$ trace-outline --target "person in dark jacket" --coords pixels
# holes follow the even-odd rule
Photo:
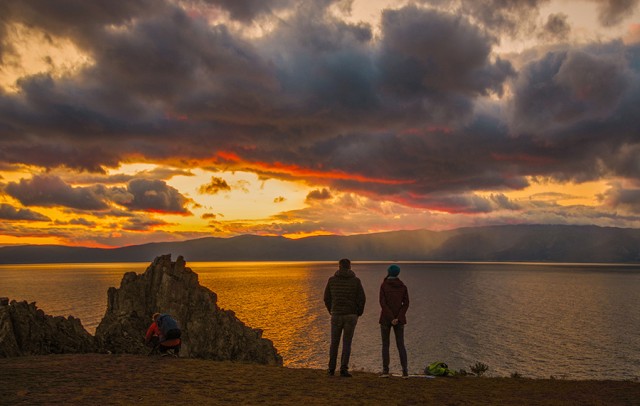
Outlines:
[[[404,342],[404,326],[406,323],[406,315],[409,305],[409,299],[408,290],[404,283],[398,278],[400,271],[400,267],[394,264],[388,267],[388,274],[381,284],[379,297],[381,309],[379,322],[381,327],[382,345],[382,357],[383,369],[381,377],[389,377],[389,361],[390,331],[393,329],[401,363],[403,377],[408,377],[408,367],[407,354]]]
[[[351,269],[351,263],[349,259],[340,259],[339,268],[328,281],[324,293],[325,306],[331,315],[331,338],[329,364],[328,375],[333,376],[336,370],[338,349],[342,335],[342,350],[340,370],[340,377],[352,377],[348,370],[352,341],[359,315],[363,314],[366,300],[365,293],[360,280]]]

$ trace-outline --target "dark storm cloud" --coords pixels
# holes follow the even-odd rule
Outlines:
[[[99,185],[88,187],[72,187],[59,178],[54,176],[44,175],[36,175],[28,180],[22,179],[18,182],[9,182],[5,187],[5,192],[19,201],[26,206],[36,206],[45,207],[62,206],[80,210],[103,210],[109,207],[106,201],[106,187]]]
[[[567,20],[568,16],[565,14],[559,13],[561,14],[550,14],[547,19],[547,21],[542,28],[542,32],[538,36],[544,39],[551,39],[562,40],[566,39],[570,32],[571,28]]]
[[[611,26],[616,25],[623,21],[626,18],[631,15],[634,10],[638,5],[638,0],[595,0],[598,4],[598,15],[600,23],[605,26]]]
[[[77,43],[82,45],[93,39],[93,35],[105,26],[129,23],[135,18],[143,15],[147,16],[163,9],[164,1],[142,0],[135,0],[120,2],[112,2],[73,0],[61,0],[54,2],[43,0],[5,0],[0,5],[0,13],[3,17],[5,22],[15,22],[39,28],[50,34],[71,38]]]
[[[48,139],[43,139],[39,137],[27,137],[23,135],[33,130],[42,135],[46,135],[49,131],[45,128],[35,129],[31,126],[36,122],[25,125],[20,125],[21,129],[15,128],[10,131],[0,131],[0,159],[10,164],[23,163],[49,168],[63,166],[78,170],[85,170],[93,172],[104,172],[103,166],[117,167],[119,160],[119,151],[100,144],[99,140],[81,141],[77,143],[66,140],[59,140],[59,142],[52,142]],[[6,110],[0,109],[0,121],[12,115],[5,116]],[[50,127],[51,132],[55,132],[55,127]],[[12,121],[18,117],[12,116]]]
[[[381,87],[405,104],[412,103],[427,106],[420,113],[432,118],[432,122],[438,122],[444,118],[446,123],[460,119],[471,112],[474,97],[491,93],[502,94],[504,81],[515,73],[510,63],[499,59],[492,63],[489,58],[494,40],[464,18],[441,12],[420,9],[413,7],[408,7],[398,10],[388,10],[383,13],[382,24],[384,36],[381,42],[378,67],[381,72]]]
[[[281,10],[295,3],[293,0],[245,0],[241,1],[235,0],[204,0],[206,3],[218,6],[229,12],[231,18],[245,22],[249,22],[260,16]]]
[[[545,166],[546,174],[562,181],[570,180],[585,181],[613,174],[637,179],[640,171],[637,165],[640,149],[640,46],[626,46],[616,42],[564,52],[552,52],[524,67],[514,89],[513,115],[511,119],[511,126],[516,137],[528,139],[541,147],[539,151],[552,160]]]
[[[594,179],[609,171],[637,177],[639,96],[638,87],[639,49],[615,42],[551,53],[528,63],[517,73],[512,64],[493,55],[499,31],[514,31],[520,22],[534,18],[542,1],[460,1],[465,13],[459,15],[411,6],[383,12],[379,35],[367,23],[349,24],[326,11],[330,2],[296,4],[289,15],[272,21],[273,29],[255,40],[240,36],[224,23],[212,24],[171,2],[79,3],[69,17],[64,11],[76,2],[3,2],[5,21],[18,21],[56,35],[71,38],[92,60],[94,64],[61,79],[42,75],[23,78],[16,94],[0,93],[0,161],[9,164],[27,163],[49,168],[63,165],[73,169],[99,172],[124,160],[168,163],[187,168],[202,160],[219,168],[247,169],[275,177],[302,177],[312,169],[315,184],[423,206],[451,207],[472,212],[517,208],[501,197],[487,198],[474,195],[473,190],[509,190],[527,187],[527,176],[551,176],[563,180]],[[160,180],[174,175],[170,173],[117,179],[117,183],[131,181],[126,188],[62,188],[65,199],[51,191],[46,198],[28,195],[29,184],[14,183],[13,193],[28,202],[63,201],[67,207],[103,210],[111,202],[133,209],[187,214],[188,199]],[[211,1],[242,23],[256,20],[288,5],[287,1],[237,2]],[[511,111],[509,117],[484,97],[503,94],[505,86],[515,77]],[[547,31],[559,35],[567,33],[566,16],[554,15],[547,20]],[[70,196],[83,193],[94,199],[83,206]],[[239,159],[216,162],[219,151]],[[612,10],[620,4],[609,1],[606,6]],[[496,25],[488,34],[485,23]],[[198,6],[199,1],[181,3]]]
[[[611,51],[604,54],[587,50],[548,53],[545,57],[526,66],[521,72],[514,90],[514,126],[524,132],[544,132],[548,133],[552,130],[573,125],[581,121],[600,120],[610,117],[632,85],[633,78],[624,55],[625,49],[613,45]],[[634,72],[636,79],[639,72]]]
[[[75,173],[59,172],[59,176],[66,180],[68,183],[81,184],[87,184],[98,183],[107,185],[112,184],[125,184],[134,179],[141,178],[155,180],[168,180],[176,176],[186,176],[191,177],[195,175],[189,170],[166,168],[168,167],[158,167],[151,170],[145,170],[137,172],[133,175],[123,174],[104,175],[89,173],[83,173],[79,174]]]
[[[166,184],[166,182],[159,180],[135,179],[128,183],[127,191],[132,197],[132,200],[120,203],[131,210],[168,213],[187,215],[191,214],[189,210],[184,206],[190,202],[178,190]]]
[[[128,216],[114,211],[111,202],[135,211],[163,212],[186,215],[191,213],[184,206],[192,201],[181,195],[178,191],[161,180],[135,179],[130,181],[126,188],[120,187],[109,188],[101,184],[85,187],[74,187],[68,184],[58,177],[51,175],[36,175],[28,180],[23,179],[18,182],[10,182],[4,186],[4,192],[18,200],[25,206],[55,207],[60,206],[82,211],[96,211],[93,215]]]
[[[28,209],[16,208],[10,204],[2,203],[0,206],[0,219],[3,219],[13,221],[50,221],[50,218],[37,212]]]

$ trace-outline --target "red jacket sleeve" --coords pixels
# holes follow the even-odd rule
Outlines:
[[[156,322],[153,322],[149,327],[146,333],[145,340],[146,343],[148,343],[154,335],[159,335],[159,330],[157,325]]]

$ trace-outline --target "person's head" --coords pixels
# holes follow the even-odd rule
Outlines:
[[[387,270],[388,276],[393,277],[398,277],[398,276],[400,272],[400,268],[398,265],[394,264],[390,265]]]
[[[161,313],[154,313],[152,316],[152,320],[155,322],[159,318],[160,314]]]
[[[342,270],[347,270],[351,269],[351,261],[348,259],[344,258],[339,261],[339,268]]]

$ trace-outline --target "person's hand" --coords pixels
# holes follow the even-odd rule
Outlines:
[[[393,319],[391,323],[395,326],[396,325],[399,323],[398,319]]]

